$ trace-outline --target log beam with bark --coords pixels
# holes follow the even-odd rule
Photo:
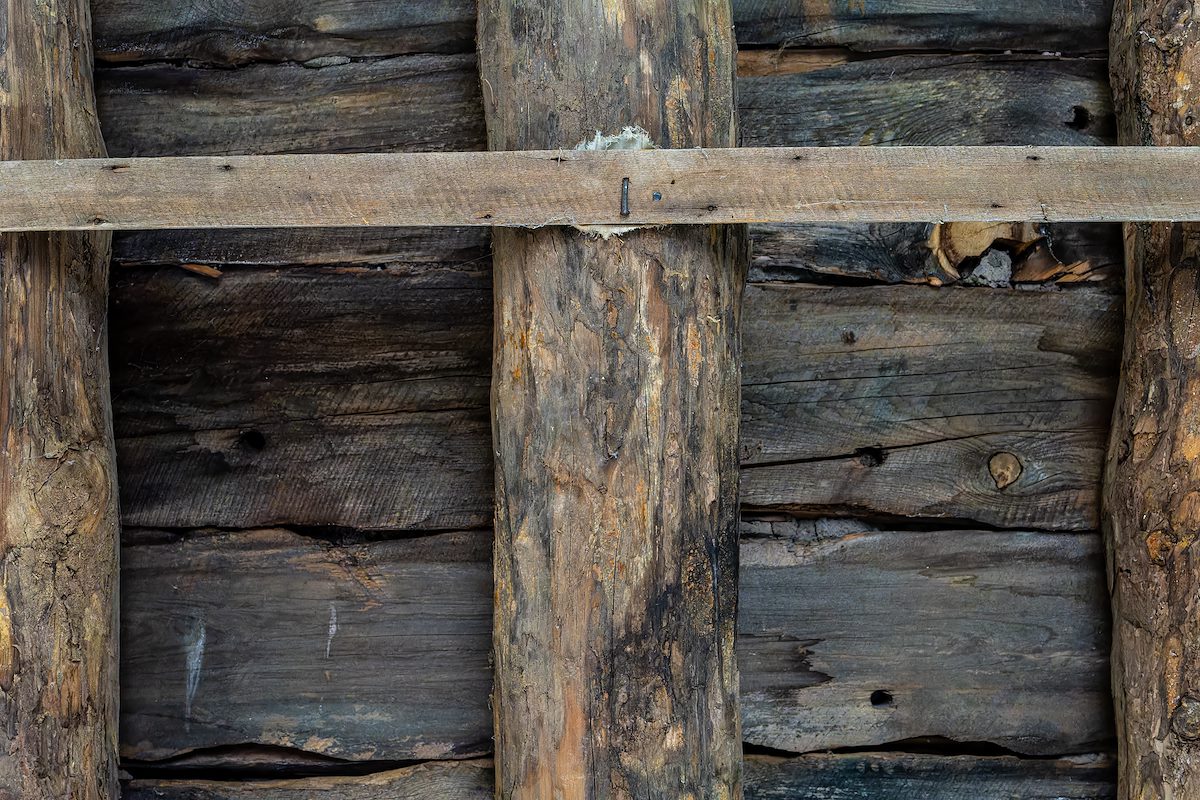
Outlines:
[[[106,315],[109,233],[24,233],[0,235],[0,546],[0,798],[93,800],[117,795],[117,661],[115,599],[117,576],[117,508],[107,360]],[[89,0],[7,0],[0,10],[0,159],[100,158],[104,151],[94,104]]]
[[[1200,797],[1200,548],[1194,547],[1200,528],[1200,287],[1200,224],[1139,223],[1126,225],[1127,295],[1124,359],[1106,475],[1105,504],[1114,623],[1113,678],[1119,745],[1119,797],[1128,800]],[[1111,37],[1112,79],[1121,144],[1179,146],[1200,144],[1200,26],[1193,3],[1173,0],[1117,0]]]
[[[493,421],[496,467],[494,689],[498,797],[521,800],[569,798],[740,798],[741,747],[733,646],[737,589],[738,312],[745,272],[744,228],[708,226],[585,232],[568,227],[495,231]],[[601,147],[637,145],[637,135],[601,140],[636,125],[660,148],[727,147],[735,144],[734,45],[728,0],[663,0],[651,3],[483,0],[479,13],[480,68],[491,150],[568,149],[588,140]],[[627,207],[628,178],[611,203]]]

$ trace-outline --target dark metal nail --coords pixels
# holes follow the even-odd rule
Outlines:
[[[630,181],[629,177],[624,177],[622,183],[621,195],[620,214],[622,217],[626,217],[630,215],[629,195]]]

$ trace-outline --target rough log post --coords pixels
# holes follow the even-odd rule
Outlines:
[[[495,231],[495,335],[493,401],[496,484],[495,708],[498,797],[523,799],[740,798],[740,728],[733,646],[736,608],[739,387],[738,323],[745,264],[744,229],[709,226],[629,231],[606,239],[567,227]],[[732,146],[735,142],[734,45],[728,0],[484,0],[480,5],[478,38],[490,147],[495,150],[570,148],[597,135],[639,125],[659,147]],[[613,182],[612,203],[623,203],[623,185]]]
[[[1105,499],[1110,579],[1114,614],[1113,679],[1118,729],[1120,798],[1141,800],[1200,797],[1200,546],[1200,331],[1200,224],[1127,224],[1126,229],[1127,285],[1125,350],[1106,477]],[[1200,143],[1200,23],[1194,3],[1174,0],[1117,0],[1111,40],[1112,79],[1122,145],[1192,145]]]
[[[108,234],[57,233],[0,235],[0,641],[0,798],[89,800],[116,797],[117,708],[116,596],[117,574],[117,506],[106,349]],[[4,0],[0,15],[0,158],[8,160],[104,156],[94,105],[89,0]]]

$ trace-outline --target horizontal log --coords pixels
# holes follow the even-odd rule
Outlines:
[[[750,755],[744,762],[745,800],[906,800],[917,797],[929,800],[1086,800],[1109,800],[1115,796],[1112,757],[1097,755],[1051,760],[1026,760],[1010,757],[942,756],[900,753],[870,753],[783,758]],[[200,780],[136,780],[124,791],[126,800],[377,800],[422,800],[433,797],[457,800],[492,800],[494,779],[490,761],[430,762],[397,770],[358,777],[327,777],[259,782],[223,782]]]
[[[93,12],[98,59],[111,62],[190,60],[226,66],[261,61],[381,57],[420,52],[468,53],[474,50],[475,4],[469,0],[428,0],[399,4],[382,0],[343,0],[335,5],[317,0],[274,0],[236,7],[218,4],[190,5],[182,9],[179,0],[97,0]],[[933,9],[924,0],[872,0],[858,4],[801,2],[797,0],[736,0],[732,3],[737,37],[741,46],[845,47],[865,51],[923,49],[960,51],[995,50],[1084,52],[1105,50],[1111,3],[1106,0],[1005,0],[998,2],[975,0]]]
[[[183,528],[211,525],[240,528],[271,524],[358,526],[371,529],[489,526],[492,490],[488,402],[491,366],[491,278],[485,260],[463,265],[413,264],[376,268],[227,269],[218,280],[170,268],[125,270],[113,288],[111,356],[123,513],[126,524]],[[1090,529],[1095,526],[1098,473],[1115,379],[1112,371],[1119,345],[1120,297],[1086,286],[1058,292],[908,287],[793,287],[748,287],[744,328],[743,449],[745,492],[760,507],[786,505],[808,513],[845,514],[867,506],[873,514],[939,516],[1045,529]],[[987,466],[994,452],[1012,453],[1023,474],[1001,489]]]
[[[296,64],[260,64],[233,70],[201,69],[162,63],[98,70],[97,75],[99,112],[110,156],[207,155],[485,149],[480,81],[472,55],[420,55],[309,68]],[[951,56],[896,56],[852,62],[781,56],[773,73],[738,81],[743,146],[896,144],[959,145],[1021,144],[1086,145],[1113,143],[1115,136],[1104,60],[988,54]]]
[[[1108,144],[1116,139],[1104,59],[994,55],[900,56],[839,63],[819,70],[801,62],[799,74],[789,71],[788,56],[781,56],[778,73],[738,78],[739,110],[745,146],[962,145],[1031,144],[1063,146]]]
[[[202,534],[184,539],[131,529],[123,556],[122,739],[125,758],[156,759],[195,749],[252,743],[278,745],[350,760],[439,758],[487,753],[491,746],[489,649],[491,617],[490,535],[486,532],[441,534],[405,540],[333,544],[279,530]],[[925,533],[877,532],[852,522],[748,522],[743,529],[739,655],[742,677],[744,738],[751,744],[792,751],[873,745],[924,735],[994,743],[1028,754],[1085,751],[1108,738],[1106,609],[1099,539],[1093,535],[965,532]]]
[[[423,150],[482,150],[484,132],[480,86],[473,55],[416,55],[387,59],[308,68],[298,64],[261,64],[235,70],[201,69],[163,63],[97,71],[98,109],[110,156],[202,155]]]
[[[964,147],[852,148],[748,148],[608,152],[554,151],[211,157],[0,162],[0,231],[196,228],[457,225],[509,226],[727,224],[750,222],[1039,221],[1200,220],[1200,156],[1190,148]]]

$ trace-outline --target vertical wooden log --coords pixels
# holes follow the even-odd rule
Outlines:
[[[117,579],[117,506],[107,362],[106,315],[109,235],[56,233],[0,236],[0,456],[0,725],[0,798],[89,800],[116,797],[117,707],[116,597]],[[0,157],[9,160],[104,156],[94,104],[89,0],[3,0],[0,12]]]
[[[1124,360],[1106,475],[1105,503],[1110,582],[1114,610],[1113,681],[1118,729],[1120,798],[1139,800],[1200,797],[1200,545],[1200,323],[1200,224],[1126,224],[1127,290]],[[1122,145],[1192,145],[1200,143],[1200,21],[1195,4],[1176,0],[1116,0],[1111,42],[1111,71]]]
[[[745,263],[743,229],[696,226],[624,232],[606,239],[567,227],[495,231],[495,335],[493,401],[497,507],[496,519],[495,708],[498,796],[505,799],[740,798],[740,727],[733,643],[736,610],[739,387],[738,324]],[[661,147],[732,146],[736,141],[733,84],[735,51],[728,0],[482,0],[477,35],[491,149],[572,148],[583,140],[639,125]],[[669,175],[657,186],[631,186],[629,202],[651,202],[651,191],[671,192]],[[613,206],[622,202],[622,186],[613,185]]]

